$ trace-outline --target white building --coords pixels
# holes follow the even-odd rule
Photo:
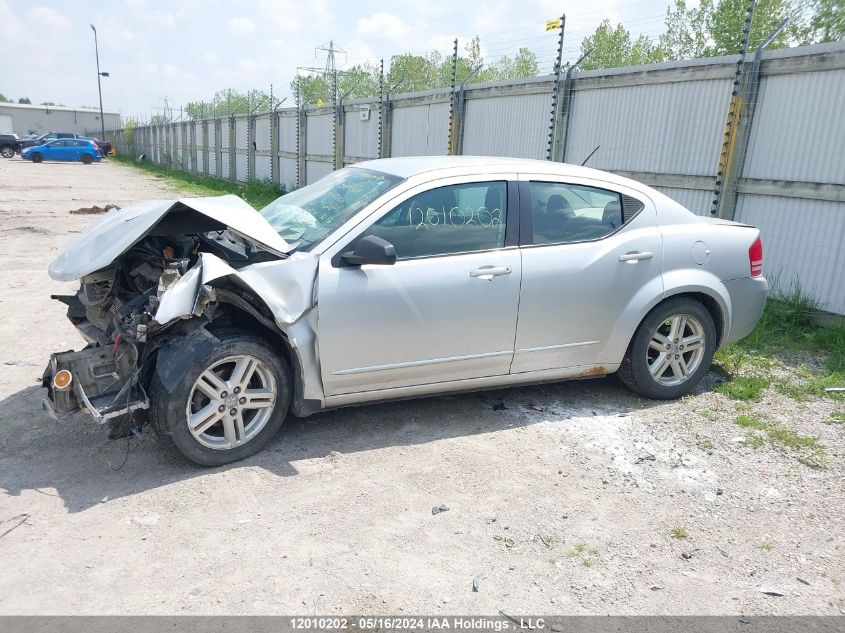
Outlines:
[[[21,137],[34,133],[58,132],[99,133],[101,129],[100,114],[99,109],[79,108],[11,103],[0,103],[0,133],[15,133]],[[120,128],[120,113],[115,111],[104,111],[105,126],[106,132]]]

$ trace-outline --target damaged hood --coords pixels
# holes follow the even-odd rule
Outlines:
[[[72,281],[109,266],[113,261],[165,221],[202,224],[197,219],[204,219],[217,228],[226,228],[247,239],[278,254],[285,254],[292,250],[290,246],[273,228],[266,219],[251,206],[235,195],[226,195],[218,197],[188,198],[148,201],[111,211],[90,225],[67,246],[53,262],[49,269],[50,277],[58,281]],[[205,232],[210,229],[199,228],[194,232]]]

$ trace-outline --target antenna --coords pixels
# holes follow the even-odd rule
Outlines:
[[[584,166],[589,160],[598,150],[600,147],[600,145],[597,145],[594,149],[584,160],[581,164],[581,166]]]

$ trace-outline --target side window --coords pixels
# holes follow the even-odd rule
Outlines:
[[[534,229],[533,244],[560,244],[599,239],[612,233],[624,223],[623,196],[613,191],[582,185],[531,181],[529,186]]]
[[[507,207],[507,183],[503,181],[494,181],[453,185],[435,188],[413,196],[388,212],[362,235],[373,235],[383,238],[395,246],[398,260],[487,250],[504,247]]]

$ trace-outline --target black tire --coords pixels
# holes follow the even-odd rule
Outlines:
[[[182,457],[203,466],[219,466],[240,460],[255,454],[266,446],[276,434],[287,416],[291,395],[291,376],[287,361],[277,353],[267,341],[246,331],[232,329],[215,333],[221,342],[208,357],[195,359],[184,374],[183,380],[170,391],[161,382],[155,371],[150,386],[150,420],[154,430],[168,453]],[[261,361],[272,374],[276,384],[276,400],[269,419],[261,430],[252,438],[234,448],[218,449],[205,446],[195,438],[188,426],[187,407],[196,382],[204,371],[230,356],[247,354]]]
[[[9,159],[14,157],[16,152],[13,146],[5,145],[0,148],[0,154],[5,158]]]
[[[633,337],[618,372],[619,379],[630,389],[648,398],[662,400],[675,399],[690,393],[709,371],[716,344],[716,331],[713,319],[707,308],[694,299],[683,297],[666,300],[654,308],[643,320]],[[700,324],[704,336],[703,353],[697,368],[678,384],[672,385],[662,384],[652,376],[649,367],[649,354],[653,354],[649,346],[653,336],[675,316],[690,316]],[[688,356],[692,352],[685,352]]]
[[[36,163],[40,163],[43,162],[43,157],[39,152],[38,154],[37,152],[32,154],[31,158],[32,162]]]
[[[83,154],[81,157],[81,162],[86,165],[90,165],[93,161],[93,157],[89,154]]]

